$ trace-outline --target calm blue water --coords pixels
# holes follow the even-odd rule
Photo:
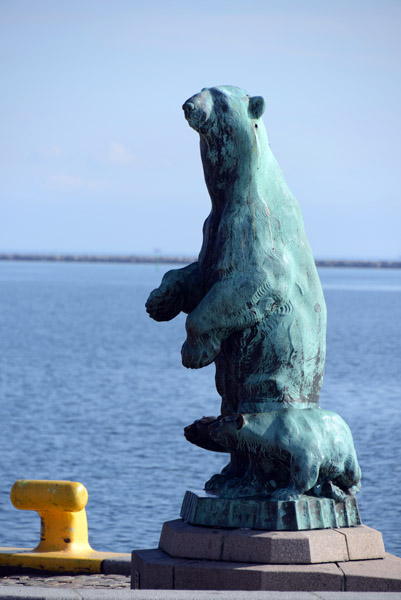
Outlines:
[[[147,316],[143,306],[149,292],[157,285],[165,269],[150,265],[20,263],[0,262],[0,406],[2,475],[0,489],[0,546],[35,546],[39,540],[39,518],[36,513],[15,510],[8,497],[13,482],[21,478],[66,479],[84,482],[90,494],[87,509],[91,545],[96,549],[128,552],[135,548],[156,546],[163,521],[177,518],[186,488],[202,486],[205,480],[224,465],[224,457],[192,446],[183,437],[182,428],[200,416],[218,413],[220,402],[214,387],[214,366],[192,372],[181,366],[180,350],[184,337],[184,318],[178,318],[169,323],[155,323]],[[328,353],[321,405],[341,413],[351,427],[363,473],[363,490],[358,496],[363,522],[383,532],[387,550],[401,556],[401,270],[320,269],[328,307]]]

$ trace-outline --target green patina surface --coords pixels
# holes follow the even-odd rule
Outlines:
[[[265,498],[253,498],[231,499],[215,497],[205,492],[186,491],[181,510],[181,517],[191,524],[213,527],[247,528],[261,530],[289,531],[346,527],[353,527],[361,524],[358,506],[355,497],[349,497],[343,501],[336,501],[332,499],[303,496],[299,501],[272,501]]]
[[[348,495],[354,495],[360,488],[361,471],[358,463],[350,429],[341,417],[333,412],[314,407],[301,409],[293,407],[289,407],[265,413],[242,414],[218,418],[208,426],[210,436],[215,443],[219,444],[227,451],[237,451],[249,457],[253,468],[249,468],[246,475],[234,485],[230,481],[220,488],[220,497],[245,497],[254,495],[267,496],[274,500],[297,501],[305,491],[319,497],[333,498],[337,501],[344,501]]]
[[[187,313],[185,342],[182,348],[182,363],[188,368],[200,368],[214,362],[216,367],[216,387],[221,399],[221,417],[204,417],[186,428],[185,435],[189,441],[209,450],[231,453],[231,461],[221,474],[215,475],[206,484],[206,489],[224,497],[261,496],[283,500],[295,500],[311,488],[315,495],[339,499],[358,490],[360,477],[350,432],[342,420],[333,413],[326,415],[326,424],[318,406],[325,364],[326,310],[324,298],[311,250],[306,237],[299,206],[285,183],[282,173],[271,151],[262,118],[266,103],[261,96],[250,97],[242,90],[231,85],[204,89],[190,98],[183,107],[188,124],[199,133],[201,156],[212,207],[203,229],[203,242],[198,261],[182,269],[171,270],[164,276],[160,286],[150,294],[146,307],[151,317],[159,321],[170,320],[182,311]],[[324,439],[324,431],[330,431],[327,456],[322,457],[317,450],[316,439]],[[352,469],[337,447],[344,443],[352,456]],[[303,465],[303,479],[290,466],[292,461]]]

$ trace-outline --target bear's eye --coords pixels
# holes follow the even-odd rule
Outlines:
[[[223,112],[223,113],[227,113],[229,110],[229,105],[225,98],[220,96],[217,100],[216,105],[217,103],[218,109],[216,110]]]
[[[257,130],[258,126],[255,122],[254,126]]]

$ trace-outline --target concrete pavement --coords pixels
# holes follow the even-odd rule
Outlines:
[[[349,592],[254,592],[244,591],[240,592],[230,591],[198,591],[176,590],[167,591],[163,590],[113,590],[90,588],[70,589],[39,587],[12,586],[0,588],[0,600],[139,600],[401,600],[401,593]]]

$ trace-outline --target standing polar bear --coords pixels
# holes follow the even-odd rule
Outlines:
[[[287,186],[280,169],[270,149],[264,125],[261,119],[266,104],[261,96],[251,97],[239,87],[221,86],[204,89],[186,101],[183,107],[187,122],[200,134],[200,148],[206,184],[211,198],[211,211],[203,226],[203,243],[197,262],[166,273],[160,286],[150,294],[146,307],[150,316],[158,321],[170,320],[182,311],[188,314],[186,325],[187,338],[182,348],[182,363],[189,368],[200,368],[214,362],[216,366],[216,388],[222,399],[221,416],[237,413],[261,413],[293,406],[301,409],[318,405],[325,362],[326,309],[320,282],[305,232],[299,206]],[[214,476],[207,486],[208,490],[219,490],[226,481],[243,476],[249,465],[248,458],[233,452],[231,464],[218,476]],[[209,418],[196,422],[186,429],[186,436],[192,442],[209,449],[227,451],[210,438],[208,426],[214,420]]]

